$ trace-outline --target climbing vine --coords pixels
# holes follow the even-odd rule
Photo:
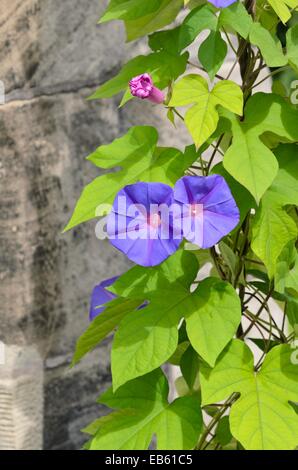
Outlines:
[[[158,129],[150,126],[135,126],[119,138],[96,149],[87,159],[90,163],[106,171],[84,188],[66,229],[98,217],[100,238],[107,237],[113,246],[135,264],[127,272],[111,279],[99,280],[92,293],[89,328],[78,340],[73,361],[74,365],[110,334],[114,334],[111,356],[112,386],[99,398],[99,402],[114,410],[85,428],[87,449],[148,449],[155,435],[157,449],[187,450],[238,449],[294,449],[298,444],[298,342],[298,257],[297,253],[298,155],[298,116],[297,105],[283,79],[284,73],[298,74],[298,24],[294,23],[298,0],[145,0],[111,0],[99,23],[120,19],[124,24],[128,42],[148,35],[148,53],[130,59],[116,76],[100,86],[89,99],[97,100],[122,94],[121,107],[133,99],[147,101],[163,109],[170,127],[180,121],[194,143],[183,149],[159,146]],[[179,372],[175,385],[175,399],[169,399],[168,371],[173,365]],[[261,83],[272,84],[272,94],[258,91]],[[227,73],[226,67],[228,51],[235,61]],[[239,80],[233,80],[235,70],[239,70]]]

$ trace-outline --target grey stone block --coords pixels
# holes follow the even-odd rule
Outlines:
[[[99,26],[96,23],[108,1],[56,0],[1,0],[0,21],[0,59],[1,65],[0,80],[4,80],[7,92],[16,89],[33,87],[44,88],[69,83],[76,85],[80,83],[96,83],[110,75],[115,68],[119,68],[127,51],[124,46],[124,39],[123,30],[120,23],[116,23]]]
[[[19,449],[30,450],[38,450],[42,449],[43,412],[43,362],[41,356],[34,347],[21,347],[14,345],[5,345],[5,363],[0,365],[0,450],[15,450]]]

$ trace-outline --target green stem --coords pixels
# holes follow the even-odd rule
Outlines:
[[[283,67],[278,68],[280,69],[275,70],[269,74],[264,78],[255,84],[250,88],[251,90],[258,86],[264,82],[268,79],[284,71],[289,69],[289,66],[285,66]]]
[[[238,392],[237,394],[233,394],[223,405],[223,406],[215,415],[212,419],[211,421],[202,434],[198,443],[196,447],[196,450],[202,450],[204,446],[206,439],[212,430],[226,411],[226,409],[230,407],[239,396]]]

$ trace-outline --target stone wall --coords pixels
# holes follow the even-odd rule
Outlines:
[[[143,43],[125,45],[121,24],[96,25],[97,20],[107,1],[92,0],[1,0],[0,13],[0,79],[5,85],[5,104],[0,106],[0,324],[0,339],[5,345],[5,359],[0,367],[0,448],[31,449],[78,449],[85,440],[79,430],[104,411],[95,402],[96,397],[109,385],[109,341],[105,342],[79,365],[71,370],[69,366],[76,339],[88,325],[88,302],[92,287],[101,280],[126,270],[129,265],[124,257],[105,242],[99,242],[94,235],[95,221],[85,224],[65,234],[61,234],[84,185],[99,173],[83,158],[101,144],[110,142],[133,124],[154,124],[159,126],[163,142],[181,145],[188,137],[181,140],[176,131],[165,124],[164,111],[143,103],[132,103],[122,110],[117,109],[118,99],[87,103],[86,98],[97,86],[115,73],[129,56],[145,48]]]

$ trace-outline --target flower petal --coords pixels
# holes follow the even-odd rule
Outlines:
[[[105,289],[105,288],[110,286],[117,280],[119,276],[117,276],[103,281],[99,284],[95,286],[92,292],[90,304],[89,317],[90,321],[91,321],[102,312],[105,308],[105,304],[115,298],[117,296],[112,293]]]
[[[202,248],[208,248],[216,244],[222,238],[235,228],[239,221],[240,217],[239,210],[228,186],[223,177],[219,175],[212,175],[207,177],[193,176],[186,176],[177,181],[174,190],[174,200],[183,207],[183,212],[184,216],[182,229],[184,237],[191,242],[197,244]],[[185,207],[197,207],[202,209],[197,211],[187,210],[185,212]],[[175,224],[179,222],[175,218]]]
[[[220,8],[224,8],[229,6],[237,1],[238,0],[209,0],[209,2],[213,4],[215,7]]]
[[[121,251],[126,254],[129,259],[142,266],[154,266],[162,262],[178,249],[182,238],[181,233],[174,236],[173,223],[173,218],[169,210],[173,202],[173,191],[171,187],[161,183],[139,183],[124,187],[117,195],[114,202],[112,210],[107,219],[107,231],[111,244]]]

